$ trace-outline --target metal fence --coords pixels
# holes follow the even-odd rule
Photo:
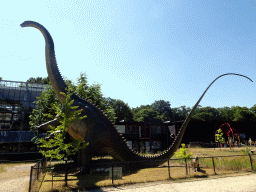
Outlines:
[[[46,173],[45,169],[47,168],[48,162],[49,162],[47,158],[44,158],[39,161],[33,166],[31,166],[30,178],[29,187],[29,192],[38,192],[42,184]]]
[[[210,175],[220,174],[231,174],[239,172],[246,172],[256,170],[256,154],[249,154],[247,155],[219,156],[209,157],[198,157],[198,164],[195,164],[195,158],[179,159],[170,159],[160,160],[162,164],[158,166],[154,166],[154,164],[158,164],[157,161],[136,161],[122,162],[100,163],[92,163],[84,165],[76,165],[72,162],[63,164],[57,164],[49,168],[43,183],[47,183],[53,187],[55,183],[64,183],[65,185],[69,182],[78,186],[78,188],[87,188],[99,186],[108,186],[129,183],[134,183],[152,181],[184,178],[189,177],[206,177]],[[35,168],[39,170],[41,168]]]

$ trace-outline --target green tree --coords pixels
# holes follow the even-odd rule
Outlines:
[[[250,111],[256,115],[256,104],[254,105],[252,105],[254,106],[250,108]]]
[[[62,112],[60,108],[59,107],[55,105],[57,114],[59,113],[60,117],[59,119],[60,125],[56,127],[51,126],[51,130],[47,132],[51,133],[55,133],[54,137],[46,141],[43,137],[39,140],[41,144],[40,143],[40,148],[43,148],[47,150],[40,150],[39,152],[43,154],[43,156],[52,158],[50,160],[54,159],[63,160],[64,157],[67,157],[76,154],[78,150],[85,148],[88,144],[81,140],[80,139],[76,140],[74,138],[70,137],[67,139],[65,138],[69,135],[67,133],[68,129],[73,122],[86,118],[86,116],[79,117],[83,109],[79,110],[74,110],[78,108],[78,106],[72,106],[74,100],[71,100],[71,94],[72,96],[71,90],[69,87],[67,90],[67,94],[63,93],[60,94],[63,94],[66,98],[64,103],[65,109],[66,110]]]
[[[221,119],[220,116],[219,111],[216,109],[212,107],[208,107],[210,106],[206,107],[201,107],[197,110],[196,111],[194,115],[193,114],[192,119],[204,121],[214,121],[218,120],[217,121]]]
[[[182,158],[182,159],[191,158],[193,154],[191,153],[188,154],[187,151],[187,147],[186,149],[185,144],[181,144],[182,147],[180,148],[178,152],[175,152],[176,156]]]
[[[225,142],[225,138],[223,136],[223,131],[220,129],[218,129],[216,134],[215,135],[215,139],[217,143],[218,141],[219,145],[220,147],[220,144]]]
[[[85,73],[80,73],[80,77],[77,80],[77,84],[75,88],[73,90],[75,89],[75,93],[81,97],[89,101],[90,101],[106,114],[111,121],[114,122],[117,120],[116,114],[112,106],[107,103],[101,91],[101,85],[97,83],[95,83],[89,86],[88,83],[87,78],[88,80],[86,73],[84,72]]]
[[[189,112],[188,111],[188,107],[186,110],[185,106],[183,106],[176,108],[172,108],[173,121],[178,121],[185,120]]]
[[[224,107],[222,108],[217,108],[218,112],[219,112],[220,118],[222,121],[233,121],[234,117],[233,116],[233,112],[230,107]]]
[[[171,122],[173,118],[172,119],[173,114],[172,116],[172,110],[170,106],[171,106],[169,101],[159,100],[156,101],[150,105],[152,109],[155,109],[153,110],[157,111],[157,119],[161,119],[159,120],[164,121],[170,120]]]
[[[117,122],[123,120],[127,121],[129,120],[133,120],[133,114],[130,107],[129,107],[128,103],[126,103],[123,101],[119,99],[113,99],[109,97],[110,98],[104,98],[105,102],[114,109],[117,119],[116,120]]]
[[[256,117],[254,113],[250,111],[247,107],[241,107],[237,106],[232,109],[234,112],[234,117],[233,121],[255,121],[256,119]]]
[[[37,97],[37,100],[33,103],[35,103],[35,109],[34,109],[29,117],[30,121],[29,120],[30,129],[31,131],[35,131],[35,135],[36,135],[32,140],[38,141],[38,131],[36,127],[41,124],[54,119],[55,118],[56,108],[56,107],[60,108],[62,106],[55,93],[52,87],[52,86],[49,85],[42,93],[40,97]]]
[[[157,111],[151,108],[146,108],[142,109],[135,114],[134,116],[134,120],[137,121],[150,121],[159,120],[161,119],[157,119]]]
[[[213,115],[214,114],[205,112],[202,112],[198,113],[193,116],[193,120],[208,121],[214,120],[213,119]]]
[[[49,84],[50,82],[48,75],[46,78],[38,77],[37,78],[31,77],[27,80],[27,82],[34,83],[36,83]]]
[[[30,120],[29,122],[31,131],[35,131],[35,136],[32,140],[36,143],[40,142],[39,141],[38,132],[36,127],[41,124],[49,121],[54,119],[56,115],[56,110],[54,106],[56,106],[61,109],[62,105],[56,96],[56,95],[51,85],[50,85],[45,89],[47,90],[43,91],[40,97],[37,97],[37,101],[35,101],[36,106],[33,110],[30,116],[29,115]],[[81,73],[79,78],[78,79],[77,85],[73,85],[72,81],[65,79],[66,84],[70,87],[72,91],[80,95],[82,98],[89,99],[102,110],[104,111],[104,112],[113,123],[116,119],[114,109],[113,110],[111,106],[106,105],[101,92],[100,86],[99,84],[95,84],[90,86],[87,84],[87,78],[85,73]],[[46,136],[50,136],[48,132]]]

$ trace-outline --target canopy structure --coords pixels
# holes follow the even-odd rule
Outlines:
[[[34,101],[36,101],[36,97],[40,97],[41,93],[45,89],[47,85],[43,84],[13,81],[0,80],[0,130],[6,131],[7,130],[17,130],[21,131],[24,130],[28,130],[28,118],[27,118],[32,111],[35,107]]]

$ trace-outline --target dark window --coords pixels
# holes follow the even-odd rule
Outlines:
[[[125,133],[128,134],[132,134],[132,125],[126,125],[126,128]]]
[[[152,141],[151,144],[152,145],[152,149],[161,149],[162,147],[162,141]]]
[[[133,143],[133,149],[136,151],[140,150],[138,148],[139,143],[138,142],[138,141],[134,140]]]
[[[161,126],[151,126],[151,133],[154,134],[161,134]]]
[[[141,126],[141,137],[144,138],[149,138],[150,136],[150,127],[148,126]]]
[[[133,127],[133,134],[138,134],[139,132],[139,127],[140,126],[136,125],[131,126]]]

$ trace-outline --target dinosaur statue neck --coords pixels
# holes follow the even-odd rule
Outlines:
[[[36,22],[32,21],[26,21],[21,24],[21,27],[33,27],[41,31],[45,39],[46,47],[45,46],[46,64],[47,70],[50,81],[53,88],[58,98],[61,102],[63,105],[63,102],[65,99],[64,95],[60,94],[60,92],[62,92],[66,93],[66,88],[67,86],[64,81],[58,69],[58,68],[55,56],[54,45],[52,38],[48,31],[40,24]]]

